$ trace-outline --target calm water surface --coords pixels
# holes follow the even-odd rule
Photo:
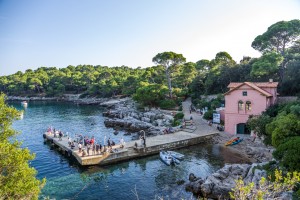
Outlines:
[[[114,165],[102,167],[97,166],[87,167],[80,167],[76,162],[62,155],[55,149],[44,143],[42,135],[50,125],[65,132],[72,136],[79,133],[91,136],[94,135],[98,141],[103,141],[104,137],[110,137],[115,141],[119,141],[122,136],[126,142],[132,139],[130,136],[123,136],[124,132],[120,131],[118,135],[113,134],[114,130],[106,128],[103,123],[105,118],[102,116],[103,108],[96,106],[79,106],[68,103],[44,102],[30,102],[28,106],[24,111],[24,118],[13,123],[13,127],[17,130],[23,132],[17,138],[23,141],[23,147],[28,147],[32,152],[36,154],[36,158],[30,163],[38,172],[38,178],[42,178],[46,177],[47,182],[41,193],[40,198],[48,197],[55,199],[137,199],[136,193],[140,199],[157,199],[162,196],[165,199],[196,199],[190,193],[185,191],[184,185],[179,185],[175,182],[182,180],[187,181],[189,173],[193,173],[197,176],[204,178],[210,174],[224,166],[225,163],[243,162],[243,158],[236,154],[221,146],[215,145],[198,145],[183,149],[177,150],[186,156],[185,160],[176,166],[167,166],[161,162],[158,155],[130,161]],[[20,103],[10,103],[18,109],[22,110]]]

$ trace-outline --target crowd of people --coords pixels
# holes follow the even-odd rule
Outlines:
[[[125,147],[125,143],[123,137],[121,137],[120,142],[121,143],[117,146],[116,143],[109,137],[106,141],[106,136],[105,136],[102,144],[100,141],[96,141],[96,138],[93,136],[89,138],[88,136],[84,136],[81,134],[75,134],[75,138],[73,140],[71,137],[68,133],[64,134],[61,130],[55,130],[55,128],[49,127],[47,130],[47,134],[53,134],[54,139],[55,138],[59,138],[60,142],[64,136],[69,138],[68,139],[68,144],[71,149],[73,149],[77,146],[74,144],[77,144],[78,150],[79,155],[83,156],[98,155],[106,153],[113,153],[118,151],[118,148],[123,148]]]

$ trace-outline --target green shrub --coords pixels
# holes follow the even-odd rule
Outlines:
[[[185,116],[184,115],[182,112],[178,112],[180,113],[177,113],[174,117],[175,120],[180,119],[181,119]]]
[[[272,118],[269,118],[271,117],[265,114],[261,114],[263,115],[256,116],[250,115],[248,120],[247,122],[247,126],[256,133],[259,137],[264,136],[265,138],[264,140],[265,144],[272,144],[268,141],[271,141],[271,135],[267,134],[266,131],[266,125],[270,123],[272,120]]]
[[[266,125],[266,130],[267,134],[272,135],[272,145],[276,147],[285,142],[288,137],[299,136],[300,136],[300,123],[299,119],[296,115],[292,114],[287,115],[283,112],[278,115],[275,120],[274,120],[270,123]]]
[[[166,100],[159,101],[161,102],[159,104],[160,108],[165,109],[171,109],[176,107],[176,105],[175,101],[170,99],[166,99]]]
[[[212,120],[213,119],[213,115],[214,111],[213,110],[209,110],[206,112],[205,113],[203,117],[204,119],[208,120]]]
[[[181,124],[180,120],[176,120],[174,119],[172,123],[172,125],[173,127],[178,126]]]
[[[300,171],[300,136],[295,136],[297,137],[292,137],[290,138],[284,143],[278,146],[278,147],[273,153],[274,158],[278,159],[281,166],[287,169],[287,171]]]
[[[183,110],[182,105],[180,105],[178,111],[182,111]]]

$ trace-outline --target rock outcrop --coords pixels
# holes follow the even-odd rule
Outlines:
[[[142,130],[146,132],[147,136],[154,136],[159,134],[163,134],[163,130],[170,126],[174,118],[173,117],[170,112],[165,111],[158,109],[150,109],[144,112],[136,110],[136,105],[130,98],[126,101],[120,102],[114,104],[110,104],[107,112],[102,113],[104,114],[102,115],[109,118],[104,121],[104,124],[108,127],[117,127],[125,129],[132,132],[136,132]],[[172,127],[173,131],[175,132],[179,130],[179,127]]]
[[[260,179],[267,176],[266,172],[255,167],[258,165],[262,165],[263,163],[259,164],[255,163],[251,165],[249,164],[238,164],[226,165],[222,168],[209,176],[204,180],[190,175],[189,178],[190,182],[186,184],[186,190],[193,192],[194,194],[203,196],[207,198],[216,199],[229,199],[229,194],[235,186],[235,182],[238,178],[242,178],[246,184],[252,182],[258,184]]]

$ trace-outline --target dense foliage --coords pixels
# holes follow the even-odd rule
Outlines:
[[[39,181],[36,177],[36,170],[28,165],[28,161],[33,159],[34,155],[30,153],[28,149],[24,149],[20,148],[20,143],[13,137],[18,133],[11,128],[12,122],[14,119],[18,118],[19,114],[17,110],[13,108],[6,105],[4,101],[4,96],[2,93],[0,96],[0,164],[0,199],[38,199],[38,195],[42,186],[43,186],[46,180]]]
[[[274,157],[280,161],[280,165],[284,166],[287,171],[294,170],[300,171],[299,158],[300,136],[300,102],[298,101],[289,103],[276,105],[269,108],[260,116],[253,116],[248,120],[247,124],[259,137],[263,137],[266,144],[272,145],[277,148],[274,153]]]
[[[283,169],[295,170],[299,171],[300,169],[300,136],[295,136],[297,137],[292,137],[288,138],[288,140],[279,146],[273,154],[276,159],[281,160],[281,166],[285,168]]]

